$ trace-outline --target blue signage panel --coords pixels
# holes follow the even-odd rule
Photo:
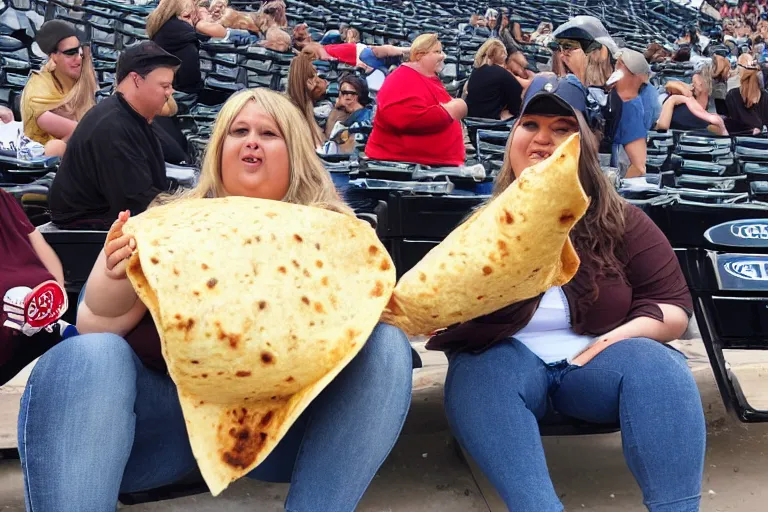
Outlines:
[[[712,227],[706,231],[704,235],[707,240],[712,243],[719,246],[747,248],[768,248],[768,219],[743,219],[740,220],[728,222]]]
[[[768,255],[730,254],[713,254],[718,283],[720,290],[747,291],[768,291]]]

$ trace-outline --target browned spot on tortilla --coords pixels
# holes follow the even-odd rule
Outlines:
[[[423,272],[420,272],[419,275],[419,280],[423,282],[425,282],[427,277]]]
[[[303,242],[303,238],[298,234],[294,234],[293,236],[294,240],[295,240],[300,243]]]
[[[184,331],[186,333],[185,338],[186,341],[189,341],[188,336],[187,336],[193,327],[195,323],[194,318],[188,318],[185,323],[180,317],[179,320],[176,324],[176,328],[180,331]]]
[[[271,233],[270,236],[271,241],[276,241],[276,235],[273,233]]]
[[[294,377],[290,376],[285,379],[285,382],[291,382],[295,381]]]
[[[248,245],[252,244],[252,240],[251,238],[247,238],[246,240],[245,238],[243,245]]]
[[[278,269],[280,273],[286,274],[287,272],[287,271],[286,267],[282,266],[278,267]]]
[[[378,247],[374,246],[376,245],[371,245],[368,250],[370,255],[373,256],[375,256],[379,251]]]
[[[261,360],[264,364],[272,364],[274,360],[274,356],[271,353],[264,351],[260,354]]]
[[[315,243],[315,247],[318,251],[319,249],[320,251],[321,247],[319,243]]]
[[[264,310],[265,309],[267,305],[266,301],[262,301],[264,300],[260,301],[259,300],[258,306],[260,310]]]
[[[159,241],[157,239],[153,239],[155,240],[152,240],[151,245],[153,246],[157,246],[159,245]],[[111,241],[110,239],[109,241]]]
[[[211,278],[206,282],[207,287],[211,289],[215,287],[217,283],[218,282],[216,278]]]
[[[193,290],[193,294],[196,296],[199,296],[200,294],[201,293],[197,290]]]
[[[178,313],[177,312],[174,316],[175,319],[179,320],[183,317]]]
[[[202,374],[201,375],[202,378],[207,378],[208,376],[208,374],[206,373],[204,373]]]
[[[312,277],[311,276],[311,273],[306,269],[303,270],[303,275],[308,278]]]
[[[381,262],[380,267],[379,267],[381,271],[386,271],[390,269],[391,268],[391,264],[390,263],[387,259],[383,259]]]
[[[199,364],[199,361],[197,360],[191,360],[190,363],[195,364]]]
[[[310,304],[310,300],[306,296],[302,296],[301,300],[305,305],[309,305]]]
[[[381,297],[383,294],[384,284],[380,281],[376,281],[375,285],[370,295],[373,297]]]
[[[542,269],[538,268],[534,268],[536,269],[533,269],[532,273],[536,273],[540,271]]]
[[[321,279],[321,284],[324,286],[328,286],[329,282],[328,283],[328,278],[329,277],[325,276]]]
[[[218,332],[217,338],[222,341],[228,340],[230,347],[233,349],[237,348],[238,343],[241,339],[241,335],[234,333],[227,333],[221,328],[221,324],[218,321],[214,323]]]
[[[435,314],[431,315],[431,318],[435,319],[439,317],[439,314]]]
[[[277,216],[277,213],[273,212],[266,212],[265,216],[266,215],[269,218],[273,218]]]
[[[521,179],[517,181],[518,188],[523,191],[524,185],[526,182],[522,179]]]
[[[150,261],[154,264],[158,264],[159,263],[159,259],[155,257],[151,257]]]
[[[497,256],[495,252],[494,252],[489,255],[489,260],[494,263],[498,262],[497,261]]]
[[[445,263],[441,263],[439,267],[441,271],[442,270],[445,270],[446,266]]]
[[[488,275],[492,273],[493,271],[492,267],[488,266],[484,266],[482,270],[484,275]]]
[[[207,270],[209,268],[207,264],[203,263],[202,262],[201,267],[203,270]]]
[[[316,267],[319,268],[323,268],[323,262],[321,260],[317,260],[315,263]]]
[[[270,423],[273,417],[273,411],[268,411],[261,419],[259,425],[260,428],[266,428]]]
[[[516,236],[516,241],[519,241],[517,242],[521,241],[521,236],[519,235]]]
[[[330,299],[331,305],[335,308],[339,307],[338,306],[338,301],[335,295],[331,294]]]
[[[455,256],[455,252],[451,251],[447,254],[451,257]]]
[[[231,429],[229,433],[235,442],[231,449],[222,453],[222,458],[225,463],[233,467],[244,469],[252,464],[256,459],[262,450],[267,439],[267,434],[263,432],[253,435],[248,427],[243,427],[239,429]]]
[[[574,221],[575,219],[575,215],[569,210],[563,210],[559,219],[560,223],[563,224],[568,224]]]
[[[477,295],[477,300],[483,300],[484,298],[484,296],[482,295],[478,296]]]
[[[199,400],[199,405],[204,405],[205,403],[202,399],[200,402]]]
[[[502,257],[508,255],[507,245],[505,241],[501,240],[497,240],[497,246],[499,250]]]
[[[504,221],[508,224],[513,224],[514,222],[514,217],[512,213],[505,209],[504,210]]]
[[[261,237],[257,235],[258,236],[255,236],[256,243],[257,242],[261,242]]]
[[[527,218],[525,214],[521,213],[519,213],[522,223],[523,222],[527,221]]]
[[[180,271],[176,268],[173,268],[173,274],[177,276],[181,275],[180,274]]]
[[[295,266],[293,267],[300,268],[300,265],[298,261],[294,259],[293,261],[292,259],[292,264]]]
[[[237,371],[236,374],[237,377],[247,377],[251,375],[253,373],[250,371],[246,371],[240,370],[242,371]]]
[[[314,308],[316,312],[321,314],[326,312],[325,311],[323,305],[319,302],[315,302],[314,304]]]
[[[218,373],[217,371],[217,375],[221,376],[222,375],[225,373],[223,371],[219,371]]]

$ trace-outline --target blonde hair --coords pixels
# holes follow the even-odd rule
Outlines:
[[[703,83],[705,91],[709,97],[713,92],[713,65],[704,65],[693,75],[698,75],[701,79]]]
[[[426,33],[418,36],[412,43],[410,49],[410,55],[409,62],[418,62],[422,56],[430,51],[435,46],[440,43],[439,42],[438,34],[434,33]]]
[[[504,56],[503,62],[506,60],[507,51],[503,43],[498,39],[490,38],[480,47],[476,53],[474,60],[474,68],[478,68],[486,64],[495,64],[496,59],[500,56]]]
[[[288,95],[295,105],[302,113],[304,117],[304,124],[308,125],[311,131],[313,141],[316,146],[322,145],[324,141],[324,135],[314,117],[314,103],[307,85],[307,81],[317,76],[317,71],[313,64],[315,53],[312,47],[308,46],[300,54],[293,58],[289,67],[288,78]]]
[[[739,71],[740,73],[740,93],[746,108],[750,108],[760,101],[761,92],[758,74],[758,70],[754,69],[747,69],[742,67]],[[750,54],[742,54],[738,59],[738,64],[742,66],[754,66],[754,61]]]
[[[81,72],[80,76],[71,89],[65,96],[60,103],[50,110],[58,110],[62,116],[79,122],[85,114],[95,105],[95,97],[98,86],[91,56],[90,47],[84,45],[81,67]],[[42,71],[53,73],[56,68],[55,62],[50,58],[42,67]]]
[[[284,202],[319,207],[350,215],[355,215],[338,195],[330,175],[315,152],[311,137],[300,111],[283,95],[265,88],[243,90],[235,94],[228,99],[217,116],[205,154],[199,182],[194,189],[175,195],[164,195],[156,200],[153,206],[177,200],[193,198],[215,198],[228,196],[222,181],[222,160],[224,143],[235,119],[249,102],[253,101],[265,110],[274,120],[284,140],[288,151],[290,171],[290,180],[288,190],[282,200]]]
[[[196,6],[192,0],[160,0],[159,4],[148,16],[146,22],[146,33],[149,39],[153,39],[162,26],[168,21],[175,16],[179,16],[192,9]],[[211,5],[216,4],[215,0]]]

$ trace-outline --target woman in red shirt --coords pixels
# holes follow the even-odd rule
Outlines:
[[[374,120],[373,130],[366,147],[366,155],[373,159],[415,163],[435,166],[440,165],[459,166],[465,163],[465,152],[462,129],[459,121],[467,115],[467,104],[461,99],[452,98],[445,89],[437,74],[442,69],[445,57],[436,34],[428,33],[416,38],[411,47],[410,62],[403,64],[387,77],[377,96],[378,107]]]

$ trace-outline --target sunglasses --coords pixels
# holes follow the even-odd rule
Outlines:
[[[66,56],[70,57],[77,56],[75,55],[83,56],[83,49],[82,46],[80,46],[72,48],[58,52]]]
[[[358,92],[354,91],[346,90],[341,90],[340,93],[343,96],[358,96]]]
[[[561,51],[566,52],[570,52],[570,51],[582,49],[582,45],[576,41],[567,40],[559,41],[559,47]]]

